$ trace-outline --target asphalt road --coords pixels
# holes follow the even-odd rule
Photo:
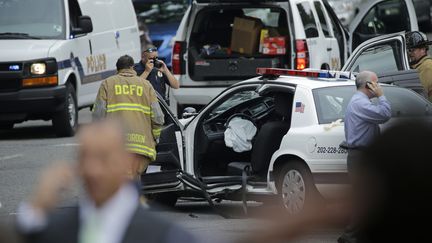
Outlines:
[[[43,168],[57,161],[67,161],[71,163],[75,160],[75,152],[77,145],[75,138],[56,138],[51,127],[51,122],[37,121],[32,121],[16,125],[13,130],[0,132],[0,222],[11,224],[16,215],[16,211],[20,201],[25,200],[31,193],[38,176]],[[216,205],[217,210],[210,208],[206,202],[195,202],[179,201],[174,209],[158,209],[158,214],[177,222],[199,235],[217,237],[219,242],[226,240],[232,240],[250,233],[267,226],[273,219],[266,214],[266,207],[253,202],[249,217],[243,216],[241,204],[232,202],[223,202]],[[334,242],[339,232],[332,230],[324,230],[309,235],[304,242]],[[59,208],[65,208],[76,203],[82,188],[78,184],[66,196]],[[80,124],[89,123],[91,118],[89,109],[80,111]],[[225,215],[221,217],[221,210]]]

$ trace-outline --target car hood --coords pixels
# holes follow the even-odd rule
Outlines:
[[[5,39],[0,41],[0,62],[19,61],[30,60],[44,58],[48,57],[50,48],[59,40],[17,40]]]

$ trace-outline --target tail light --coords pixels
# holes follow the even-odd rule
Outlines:
[[[302,70],[309,67],[309,57],[308,48],[306,40],[296,40],[296,57],[295,62],[297,71],[298,70]]]
[[[172,66],[173,74],[185,74],[185,62],[183,58],[183,56],[185,52],[185,42],[176,41],[173,46],[172,61]]]

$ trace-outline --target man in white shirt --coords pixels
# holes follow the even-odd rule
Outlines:
[[[25,237],[27,242],[44,243],[104,243],[167,242],[197,242],[189,233],[174,224],[161,219],[142,207],[139,201],[139,195],[138,191],[128,178],[127,173],[132,165],[133,157],[125,148],[123,132],[120,126],[112,121],[101,121],[81,128],[78,137],[80,144],[78,158],[79,162],[76,168],[65,164],[58,164],[45,171],[33,195],[29,201],[21,204],[17,220],[19,230]],[[54,210],[62,191],[70,187],[75,177],[79,177],[83,183],[86,194],[80,201],[78,206],[67,210]]]

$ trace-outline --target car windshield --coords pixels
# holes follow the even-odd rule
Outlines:
[[[313,91],[319,123],[324,124],[330,123],[340,119],[344,120],[345,110],[350,100],[356,91],[355,86],[340,86],[338,87],[334,87],[317,89]],[[390,86],[383,86],[383,89],[385,96],[390,102],[392,111],[392,117],[407,117],[432,116],[432,104],[414,92],[410,90],[398,87]],[[372,102],[377,102],[377,100],[373,98]]]
[[[181,21],[188,6],[188,1],[184,0],[162,1],[155,1],[135,0],[134,3],[134,7],[138,18],[142,20],[146,24],[152,24],[175,23]]]
[[[0,39],[25,39],[29,38],[54,39],[58,39],[65,38],[65,23],[63,1],[55,0],[0,0]]]
[[[244,102],[260,97],[258,93],[252,90],[246,90],[235,94],[225,101],[220,105],[213,110],[210,115],[212,117],[216,115],[220,114],[231,108],[236,106]]]

